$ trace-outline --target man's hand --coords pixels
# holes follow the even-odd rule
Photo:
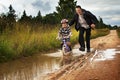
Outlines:
[[[94,29],[95,28],[95,24],[91,24],[91,28]]]

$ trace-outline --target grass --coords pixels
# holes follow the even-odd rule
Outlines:
[[[110,33],[110,30],[106,28],[107,29],[100,29],[92,30],[91,37],[91,39],[96,38],[102,36],[104,36]]]
[[[118,27],[117,32],[120,39],[120,28],[119,29]]]
[[[35,29],[28,27],[30,26],[26,27],[21,25],[16,25],[16,29],[12,31],[12,32],[8,30],[8,31],[2,34],[0,34],[0,62],[4,62],[15,59],[20,57],[29,56],[35,53],[41,53],[46,52],[46,53],[50,51],[51,50],[55,50],[59,48],[60,48],[60,41],[55,39],[57,38],[56,37],[58,33],[59,27],[55,26],[47,26],[36,28]],[[107,35],[109,32],[109,30],[107,29],[102,29],[98,30],[92,30],[92,37],[90,38],[95,38],[101,36]],[[72,27],[72,31],[73,37],[72,35],[71,40],[72,44],[76,44],[78,40],[78,35],[79,33],[73,28]]]

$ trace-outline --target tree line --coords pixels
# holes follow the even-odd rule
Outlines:
[[[16,24],[21,24],[26,26],[28,25],[34,27],[34,26],[38,26],[42,24],[48,24],[50,25],[59,24],[61,19],[63,18],[72,19],[73,15],[75,11],[75,7],[77,3],[77,1],[73,0],[59,0],[58,5],[56,8],[56,12],[51,13],[47,14],[44,16],[42,16],[40,11],[39,10],[37,16],[34,16],[34,18],[31,14],[30,16],[27,15],[25,10],[24,10],[22,15],[19,19],[18,17],[16,13],[16,12],[12,6],[11,4],[9,7],[9,11],[6,13],[2,13],[0,16],[0,30],[1,34],[5,29],[11,29],[11,30],[15,28]],[[97,28],[110,28],[113,26],[109,25],[106,25],[103,21],[101,17],[99,17],[98,24],[97,23]]]

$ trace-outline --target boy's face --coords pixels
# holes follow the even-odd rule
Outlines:
[[[62,27],[65,28],[67,27],[67,23],[62,23]]]

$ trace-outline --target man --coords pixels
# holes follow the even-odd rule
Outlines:
[[[79,43],[81,47],[78,49],[81,51],[85,51],[85,47],[84,36],[84,32],[86,32],[86,40],[87,52],[90,52],[90,40],[91,32],[91,28],[94,29],[95,27],[95,25],[98,20],[97,19],[92,13],[81,8],[82,7],[78,5],[78,7],[77,5],[75,11],[76,9],[76,13],[71,21],[70,20],[69,26],[72,26],[75,22],[75,28],[78,32],[79,30]]]

